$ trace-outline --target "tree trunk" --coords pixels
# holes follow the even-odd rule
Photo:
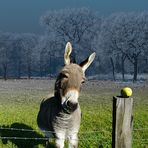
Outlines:
[[[39,65],[40,73],[40,77],[44,76],[43,75],[43,65],[42,62],[43,64],[41,52],[40,54]]]
[[[122,80],[125,81],[125,67],[124,63],[125,63],[126,56],[123,54],[121,58],[121,66],[122,76]]]
[[[18,63],[18,74],[17,78],[20,79],[21,77],[21,60],[19,60]]]
[[[31,66],[32,62],[32,53],[31,49],[27,49],[27,65],[28,79],[32,78],[31,77],[31,70],[32,66],[31,68],[32,64]]]
[[[28,79],[32,78],[31,77],[31,62],[32,64],[31,59],[31,53],[28,53],[27,62],[27,67],[28,75]]]
[[[147,58],[145,60],[146,70],[145,70],[147,74],[148,72],[148,59]]]
[[[31,66],[32,65],[28,64],[28,77],[30,80],[31,76]]]
[[[112,58],[113,57],[110,57],[110,61],[111,61],[112,68],[113,80],[116,81],[115,74],[115,69],[114,62]]]
[[[137,55],[134,59],[134,71],[133,82],[136,82],[137,81],[138,69],[138,59]]]
[[[42,73],[43,69],[42,71],[42,65],[40,61],[40,67],[39,65],[40,69],[40,77],[43,77],[43,71]]]
[[[51,55],[49,53],[49,78],[51,78],[51,68],[52,70],[51,66],[52,68],[51,59]]]
[[[3,69],[4,71],[3,76],[4,80],[7,80],[7,64],[3,64]]]
[[[27,67],[28,79],[32,78],[31,77],[31,60],[28,56]]]

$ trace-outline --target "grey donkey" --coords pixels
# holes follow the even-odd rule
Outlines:
[[[58,76],[55,83],[55,88],[53,97],[52,97],[45,99],[41,102],[40,109],[38,114],[37,121],[39,128],[44,132],[46,137],[49,137],[54,136],[55,140],[55,144],[56,148],[63,148],[65,139],[68,139],[69,144],[69,148],[77,148],[78,146],[78,132],[80,127],[81,117],[81,111],[80,106],[78,101],[79,95],[81,88],[82,83],[85,81],[85,72],[86,70],[94,60],[96,54],[92,53],[89,57],[80,64],[79,65],[77,64],[71,63],[70,55],[72,51],[72,46],[70,42],[69,41],[66,45],[64,57],[65,66],[63,67]],[[50,131],[52,132],[47,132]]]

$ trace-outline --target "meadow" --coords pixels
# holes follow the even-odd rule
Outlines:
[[[133,90],[134,105],[134,109],[133,142],[133,148],[148,148],[148,85],[146,82],[140,83],[141,82],[133,83],[123,82],[101,81],[88,81],[83,86],[79,100],[82,112],[82,119],[81,126],[79,134],[79,148],[111,148],[112,130],[112,97],[120,94],[120,89],[125,86],[130,86]],[[0,80],[0,137],[13,137],[12,139],[0,139],[0,148],[43,148],[45,143],[43,135],[38,128],[36,121],[36,119],[40,104],[41,100],[49,94],[53,93],[54,85],[55,80],[36,80],[33,79],[29,80]],[[10,130],[5,128],[18,129],[25,129],[29,131]],[[26,140],[19,139],[15,139],[15,137],[25,138]],[[28,139],[27,138],[39,138],[37,139]]]

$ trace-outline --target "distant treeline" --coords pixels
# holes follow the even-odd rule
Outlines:
[[[122,80],[125,80],[125,74],[133,74],[133,81],[136,81],[139,73],[148,73],[148,12],[134,13],[119,13],[113,14],[109,16],[103,17],[97,12],[92,11],[87,8],[81,8],[77,9],[67,9],[55,11],[50,11],[41,17],[41,24],[45,29],[45,33],[43,35],[39,35],[28,33],[24,33],[20,34],[18,33],[0,32],[0,77],[5,79],[9,78],[34,77],[54,77],[63,65],[63,56],[66,42],[70,41],[73,46],[73,59],[78,63],[82,60],[86,58],[91,52],[96,51],[97,55],[92,67],[88,70],[87,75],[112,74],[112,79],[116,80],[116,73],[122,73]]]

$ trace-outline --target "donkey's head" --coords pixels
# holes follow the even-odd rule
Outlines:
[[[77,108],[78,104],[78,99],[82,83],[84,83],[85,79],[85,72],[86,70],[90,65],[93,61],[95,57],[95,53],[93,53],[85,60],[80,64],[79,65],[77,64],[71,63],[70,55],[72,51],[72,47],[70,43],[68,42],[66,45],[65,51],[64,58],[65,65],[59,74],[57,80],[56,79],[55,90],[55,94],[59,96],[57,97],[60,98],[60,102],[63,108],[68,112],[72,112]]]

